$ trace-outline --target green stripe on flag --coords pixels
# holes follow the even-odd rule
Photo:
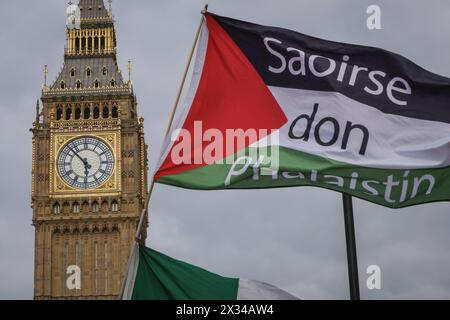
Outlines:
[[[271,175],[262,175],[260,170],[254,170],[253,165],[256,161],[253,156],[250,166],[240,174],[231,177],[230,184],[225,184],[232,170],[237,171],[244,169],[246,160],[241,157],[252,153],[247,149],[233,156],[234,160],[241,159],[239,163],[232,165],[233,161],[227,158],[226,164],[213,164],[187,171],[174,175],[161,177],[157,182],[192,189],[210,190],[272,188],[295,186],[314,186],[347,193],[359,198],[392,208],[400,208],[422,203],[441,201],[446,201],[450,199],[450,168],[416,169],[381,169],[364,167],[345,163],[287,148],[279,147],[279,169]],[[258,152],[263,155],[269,152],[262,147]]]
[[[238,291],[239,281],[238,279],[222,277],[200,268],[172,258],[143,246],[139,246],[139,263],[132,296],[132,300],[236,300]]]

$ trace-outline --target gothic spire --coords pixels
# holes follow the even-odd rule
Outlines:
[[[79,0],[78,5],[81,16],[81,20],[78,28],[67,28],[67,38],[66,43],[64,65],[55,82],[49,88],[45,88],[48,95],[55,93],[62,94],[68,91],[74,91],[70,94],[85,94],[85,92],[101,92],[112,91],[116,92],[121,89],[129,91],[129,86],[124,80],[117,64],[116,49],[116,37],[114,23],[109,11],[106,8],[103,0]]]

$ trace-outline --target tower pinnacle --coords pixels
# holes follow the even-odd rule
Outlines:
[[[131,83],[131,75],[133,67],[132,62],[131,60],[128,60],[127,68],[128,72],[129,79],[129,83]]]
[[[48,67],[49,66],[45,65],[43,70],[44,80],[44,87],[48,86],[47,85],[48,68]]]
[[[40,108],[39,99],[37,99],[36,106],[36,124],[39,123],[40,113]]]

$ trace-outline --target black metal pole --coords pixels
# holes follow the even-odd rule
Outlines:
[[[344,217],[346,240],[347,260],[348,266],[348,270],[350,293],[350,300],[360,300],[359,281],[358,273],[357,256],[356,246],[355,231],[354,223],[353,210],[352,196],[343,193],[343,203]]]

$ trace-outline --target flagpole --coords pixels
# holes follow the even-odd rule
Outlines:
[[[350,300],[360,300],[360,294],[359,281],[357,259],[356,241],[354,224],[353,205],[352,196],[347,194],[343,193],[343,204],[344,218],[345,228],[346,242],[347,258],[348,270],[350,293]]]
[[[202,12],[202,16],[198,27],[188,60],[182,79],[168,124],[165,134],[165,139],[169,135],[178,107],[185,84],[190,68],[194,54],[201,32],[206,13],[208,9],[208,3]],[[142,242],[141,236],[142,234],[144,224],[147,219],[149,206],[155,183],[153,177],[152,179],[149,190],[144,208],[140,216],[139,224],[138,224],[135,236],[135,240],[132,245],[131,250],[133,250],[136,243]],[[119,299],[121,300],[123,296],[125,290],[128,271],[131,265],[132,251],[130,253],[122,283]]]
[[[188,60],[179,89],[177,95],[170,118],[165,134],[165,139],[169,135],[178,107],[183,89],[186,81],[187,77],[192,61],[195,50],[202,29],[204,18],[204,14],[207,12],[208,6],[207,4],[202,12],[202,15],[195,37],[190,53]],[[142,216],[136,232],[136,239],[138,240],[141,234],[144,223],[145,217],[148,213],[146,209],[144,216]],[[151,184],[147,198],[147,202],[145,208],[148,209],[151,197],[154,187],[154,181],[152,178]]]

